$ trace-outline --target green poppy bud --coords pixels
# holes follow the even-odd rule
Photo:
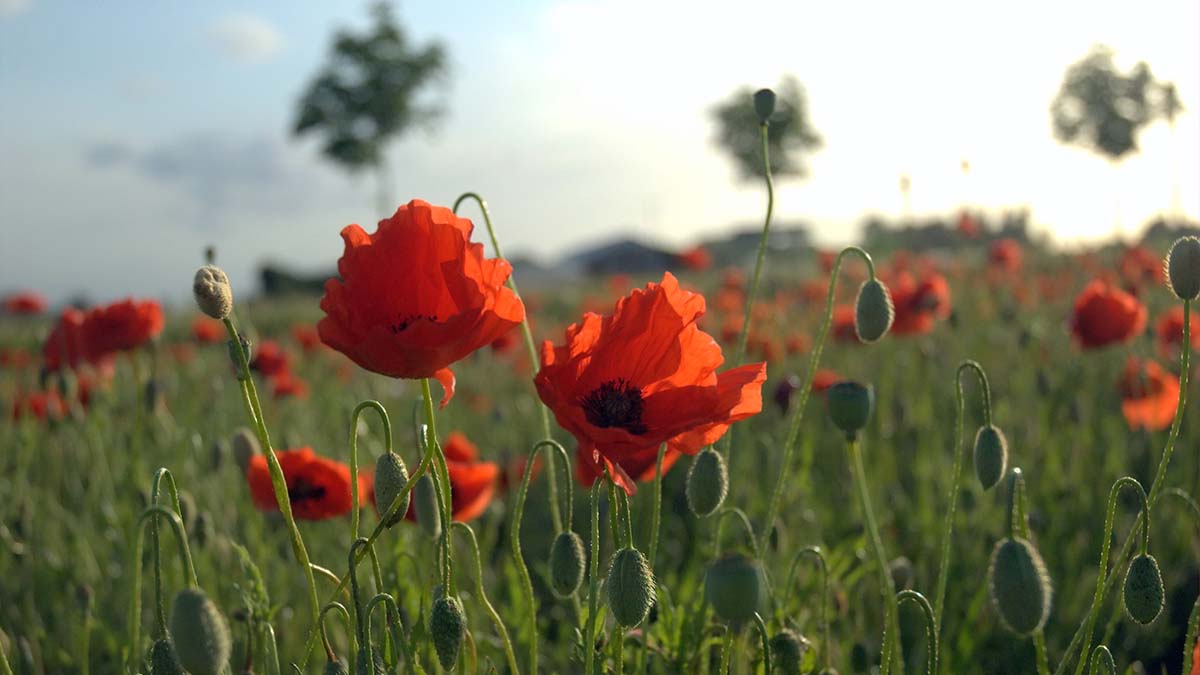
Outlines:
[[[234,433],[230,443],[235,461],[244,475],[253,456],[261,453],[261,449],[256,435],[249,428],[239,427]]]
[[[882,338],[890,328],[894,319],[894,305],[889,291],[882,281],[873,278],[866,281],[860,286],[856,300],[855,321],[855,329],[860,341],[866,343],[872,343]]]
[[[633,548],[625,548],[616,552],[611,559],[605,583],[605,590],[610,610],[619,625],[626,628],[632,628],[639,625],[645,620],[654,601],[654,580],[646,558],[641,552]]]
[[[150,654],[150,675],[185,675],[185,671],[179,662],[170,640],[166,639],[159,639],[153,644]]]
[[[1000,482],[1006,471],[1008,454],[1006,438],[998,428],[991,425],[980,427],[977,433],[974,445],[974,464],[976,476],[984,489],[989,490]]]
[[[219,675],[229,661],[232,645],[228,625],[216,605],[199,588],[186,588],[178,592],[174,599],[170,620],[170,631],[179,661],[192,675]]]
[[[765,606],[766,598],[766,585],[761,566],[755,561],[741,554],[730,554],[722,557],[711,564],[705,574],[705,597],[719,618],[736,629],[753,619],[755,613]]]
[[[856,438],[859,431],[864,428],[873,411],[874,401],[874,394],[872,386],[850,381],[842,381],[834,384],[826,390],[825,395],[829,414],[836,427],[844,432],[849,440]]]
[[[341,658],[336,658],[327,662],[322,675],[349,675],[349,671],[345,662]]]
[[[384,453],[377,459],[374,478],[374,487],[377,507],[381,517],[388,513],[388,509],[408,484],[408,475],[405,464],[400,456],[393,452],[389,451]],[[399,522],[407,512],[410,497],[410,493],[405,493],[404,499],[396,510],[391,518],[385,522],[389,528]]]
[[[801,673],[804,656],[809,647],[808,640],[789,629],[784,629],[770,639],[769,643],[772,662],[774,671],[786,675],[800,675]]]
[[[438,505],[439,497],[433,479],[428,473],[418,479],[412,492],[413,496],[413,508],[417,522],[424,533],[432,539],[436,539],[441,535],[442,527]]]
[[[706,517],[712,514],[721,506],[727,494],[728,486],[728,476],[725,462],[721,454],[709,447],[698,454],[689,469],[685,490],[689,509],[698,517]]]
[[[1052,590],[1051,583],[1043,561],[1035,547],[1023,538],[1007,538],[997,543],[992,553],[989,565],[989,587],[992,603],[1005,626],[1011,631],[1019,635],[1028,636],[1042,629],[1049,615]]]
[[[434,601],[430,617],[430,633],[439,661],[444,669],[450,671],[454,668],[466,631],[466,618],[461,603],[455,597],[443,596]]]
[[[1131,619],[1142,625],[1147,625],[1153,622],[1161,613],[1164,603],[1164,586],[1158,563],[1152,555],[1142,554],[1132,560],[1128,569],[1124,585],[1124,606]]]
[[[753,96],[753,103],[756,114],[761,124],[767,124],[775,111],[777,95],[770,89],[763,88],[757,91]]]
[[[224,271],[218,267],[211,265],[207,265],[200,268],[195,275],[193,285],[194,296],[197,304],[203,313],[217,320],[223,320],[231,314],[233,307],[233,297],[230,283]]]
[[[583,580],[586,556],[582,539],[575,533],[571,531],[564,531],[559,534],[553,542],[550,554],[550,578],[552,591],[560,598],[565,599],[573,595],[579,588]]]
[[[1200,239],[1193,236],[1188,236],[1176,240],[1169,251],[1164,265],[1169,287],[1176,296],[1182,300],[1194,300],[1200,293]]]

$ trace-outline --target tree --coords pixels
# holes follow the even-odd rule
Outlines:
[[[373,170],[377,176],[379,208],[382,215],[388,215],[392,206],[388,189],[389,178],[385,151],[387,143],[415,126],[429,127],[435,123],[442,110],[437,105],[420,101],[420,96],[429,85],[445,77],[446,59],[443,47],[436,42],[420,48],[412,44],[385,1],[373,6],[374,24],[368,33],[358,35],[342,30],[335,34],[329,61],[308,86],[300,100],[293,130],[295,137],[317,132],[323,139],[322,154],[352,173],[367,169]]]
[[[777,102],[768,129],[768,142],[771,170],[775,177],[790,176],[802,177],[807,176],[806,155],[822,147],[823,140],[813,127],[808,115],[806,94],[802,85],[793,76],[786,76],[777,90]],[[729,98],[713,107],[711,113],[717,124],[716,144],[730,154],[742,181],[764,178],[759,121],[752,102],[755,89],[744,87],[734,92]]]

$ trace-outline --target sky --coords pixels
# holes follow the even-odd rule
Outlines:
[[[899,175],[911,176],[911,206],[917,215],[949,215],[967,204],[989,212],[1028,207],[1037,230],[1068,247],[1114,235],[1133,237],[1149,217],[1176,207],[1193,220],[1200,214],[1200,3],[1190,0],[983,3],[933,0],[891,2],[669,2],[662,0],[524,0],[411,2],[398,4],[396,12],[415,41],[442,41],[450,55],[451,75],[438,96],[448,114],[436,130],[416,133],[390,146],[391,192],[398,203],[415,197],[446,205],[468,189],[488,198],[506,252],[548,259],[592,243],[628,234],[674,248],[762,220],[763,186],[738,182],[733,166],[714,144],[710,108],[740,86],[772,86],[791,73],[807,88],[812,121],[826,143],[810,160],[810,178],[781,181],[776,204],[778,221],[808,221],[821,245],[850,244],[866,214],[900,215]],[[270,260],[306,271],[330,270],[341,252],[340,228],[379,219],[370,176],[348,176],[321,158],[315,142],[289,136],[297,98],[327,56],[333,30],[369,26],[368,2],[210,0],[193,3],[148,3],[141,0],[0,0],[0,292],[31,287],[58,301],[82,292],[97,302],[134,294],[184,301],[205,246],[214,245],[236,288],[256,286],[256,265]],[[1161,122],[1140,136],[1141,152],[1117,165],[1053,140],[1048,110],[1066,68],[1099,42],[1114,48],[1119,66],[1148,61],[1156,77],[1176,83],[1185,108],[1172,130]]]

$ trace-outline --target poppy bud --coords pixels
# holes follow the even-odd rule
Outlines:
[[[882,338],[891,327],[894,319],[894,307],[890,292],[881,280],[873,278],[864,282],[860,287],[856,298],[855,319],[855,331],[860,341],[866,343],[874,342]]]
[[[800,675],[804,656],[809,647],[808,641],[790,629],[784,629],[770,639],[769,643],[772,662],[774,671],[788,675]]]
[[[80,609],[83,614],[88,615],[92,612],[94,599],[94,592],[90,585],[83,584],[76,587],[76,599]]]
[[[768,123],[775,110],[777,95],[770,89],[763,88],[755,92],[753,96],[753,102],[755,111],[760,123],[764,125]]]
[[[1124,606],[1130,617],[1140,625],[1147,625],[1153,622],[1161,613],[1164,603],[1164,587],[1158,563],[1152,555],[1142,554],[1133,559],[1128,569],[1124,585]]]
[[[765,583],[762,570],[757,562],[741,554],[729,554],[712,563],[707,570],[705,577],[705,597],[721,620],[736,628],[753,619],[754,614],[765,605]]]
[[[227,623],[214,603],[199,588],[186,588],[178,592],[174,599],[170,621],[170,630],[179,662],[194,675],[219,675],[229,661],[231,650],[231,639]]]
[[[1100,645],[1093,651],[1091,659],[1091,675],[1116,675],[1116,666],[1110,650],[1106,646]]]
[[[344,661],[339,658],[335,658],[335,659],[327,661],[324,671],[323,670],[324,675],[348,675],[348,668]]]
[[[461,603],[455,597],[443,596],[434,602],[430,617],[430,633],[439,661],[444,669],[448,671],[453,670],[466,630],[466,619]]]
[[[170,640],[164,638],[154,642],[150,654],[150,675],[185,675],[185,671],[179,662]]]
[[[376,504],[380,511],[381,516],[385,516],[393,502],[400,494],[407,485],[409,480],[405,464],[400,456],[394,452],[388,450],[377,458],[374,479],[374,487],[376,498]],[[406,493],[403,501],[394,512],[393,516],[385,522],[389,528],[399,522],[407,512],[410,498],[410,494]]]
[[[611,559],[605,583],[605,590],[609,606],[618,625],[627,628],[632,628],[641,624],[646,618],[654,599],[654,580],[647,561],[643,554],[635,548],[623,548],[615,553]]]
[[[1032,635],[1044,626],[1049,614],[1052,589],[1050,580],[1043,561],[1034,546],[1023,538],[1007,538],[997,543],[992,553],[989,565],[989,587],[992,603],[1005,626],[1011,631],[1019,635]]]
[[[1200,238],[1189,236],[1176,240],[1169,251],[1164,265],[1169,287],[1176,296],[1182,300],[1194,300],[1200,293]]]
[[[560,598],[565,599],[574,594],[580,586],[583,579],[586,558],[582,539],[575,533],[571,531],[564,531],[559,534],[553,543],[550,555],[550,577],[552,591]]]
[[[233,456],[242,473],[245,473],[252,457],[261,453],[260,445],[256,436],[251,430],[245,427],[240,427],[234,433],[231,442]]]
[[[831,667],[823,669],[819,673],[819,675],[840,675],[838,669]]]
[[[193,292],[197,304],[203,313],[215,319],[220,320],[226,319],[232,312],[233,304],[232,290],[227,276],[223,270],[213,265],[205,265],[196,272],[193,284]]]
[[[722,455],[709,447],[697,455],[688,472],[685,491],[689,508],[696,517],[707,517],[719,508],[727,495],[728,481],[727,469]]]
[[[206,546],[212,526],[209,514],[206,512],[201,512],[195,517],[194,527],[189,531],[193,539],[198,547],[202,548]]]
[[[874,394],[872,386],[850,381],[840,381],[831,386],[825,393],[829,415],[835,426],[846,434],[848,441],[856,438],[859,431],[864,428],[872,413],[874,404]]]
[[[439,496],[432,478],[428,473],[419,478],[413,489],[413,508],[415,517],[419,526],[431,539],[436,539],[440,536],[442,527],[438,505]]]
[[[974,445],[974,465],[976,475],[983,488],[987,490],[997,485],[1005,473],[1007,462],[1007,441],[1000,429],[991,425],[980,427],[977,433]]]

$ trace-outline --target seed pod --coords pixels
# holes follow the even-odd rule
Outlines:
[[[850,381],[843,381],[833,384],[825,393],[829,415],[836,427],[844,432],[849,440],[856,438],[859,431],[864,428],[873,411],[874,401],[874,394],[872,386]]]
[[[985,490],[989,490],[1000,482],[1006,471],[1008,454],[1006,438],[998,427],[990,425],[979,427],[974,444],[974,464],[976,476]]]
[[[705,597],[719,618],[736,629],[753,619],[755,613],[765,606],[766,598],[766,586],[761,567],[757,562],[741,554],[729,554],[717,560],[710,565],[705,575]]]
[[[552,545],[549,564],[550,570],[551,589],[559,598],[566,599],[575,593],[579,588],[583,580],[586,556],[582,539],[575,533],[571,531],[564,531],[557,536]]]
[[[439,661],[448,672],[454,668],[466,629],[466,619],[461,603],[455,597],[443,596],[434,602],[430,617],[430,633]]]
[[[763,88],[757,91],[753,96],[754,108],[760,124],[767,124],[774,112],[776,104],[776,94],[770,89]]]
[[[232,311],[233,301],[231,286],[227,276],[223,270],[213,265],[205,265],[196,272],[193,284],[193,292],[197,304],[203,313],[217,320],[222,320],[228,317]]]
[[[1110,651],[1106,646],[1101,645],[1096,647],[1091,656],[1091,667],[1089,671],[1090,675],[1116,675],[1116,666]]]
[[[341,658],[336,658],[327,662],[322,675],[348,675],[349,672],[346,664]]]
[[[1169,288],[1180,300],[1193,300],[1200,294],[1200,240],[1193,236],[1187,236],[1175,241],[1168,253],[1164,265]]]
[[[889,331],[894,319],[894,306],[889,290],[880,280],[873,278],[864,282],[860,287],[856,298],[855,329],[860,342],[871,343],[882,338]]]
[[[392,504],[408,484],[409,479],[405,464],[400,456],[394,452],[388,450],[377,458],[374,479],[374,487],[376,498],[376,504],[380,512],[381,517],[385,515]],[[386,521],[386,526],[390,527],[396,524],[404,517],[408,510],[411,493],[406,493],[403,500],[395,511],[392,517]]]
[[[641,552],[633,548],[623,548],[615,553],[611,559],[605,582],[605,590],[609,606],[618,625],[627,628],[632,628],[641,624],[646,618],[654,599],[654,580],[647,561]]]
[[[989,565],[989,587],[992,603],[1006,628],[1019,635],[1032,635],[1044,626],[1049,614],[1052,589],[1049,577],[1042,559],[1034,546],[1023,538],[1007,538],[997,543],[992,553]]]
[[[174,599],[170,621],[170,631],[179,660],[186,670],[195,675],[219,675],[228,662],[231,654],[231,640],[228,625],[216,605],[199,588],[187,588],[178,592]]]
[[[715,512],[722,504],[727,494],[728,486],[727,468],[722,455],[709,447],[698,454],[689,469],[685,490],[688,504],[692,513],[698,517],[706,517]]]
[[[413,508],[416,520],[424,533],[432,539],[436,539],[441,535],[442,527],[438,505],[439,497],[432,477],[428,473],[421,476],[417,481],[412,492],[413,498]]]
[[[1132,560],[1128,569],[1124,585],[1124,606],[1131,619],[1142,625],[1147,625],[1153,622],[1161,613],[1164,603],[1164,591],[1163,582],[1157,561],[1151,554],[1141,554]]]
[[[150,654],[150,675],[185,675],[185,671],[179,662],[170,640],[164,638],[154,642]]]
[[[789,629],[784,629],[770,639],[769,643],[772,662],[774,671],[788,675],[800,675],[804,656],[809,647],[808,640]]]
[[[261,449],[256,435],[248,427],[239,427],[234,433],[230,443],[234,458],[241,471],[245,473],[251,459],[254,455],[261,454]]]

